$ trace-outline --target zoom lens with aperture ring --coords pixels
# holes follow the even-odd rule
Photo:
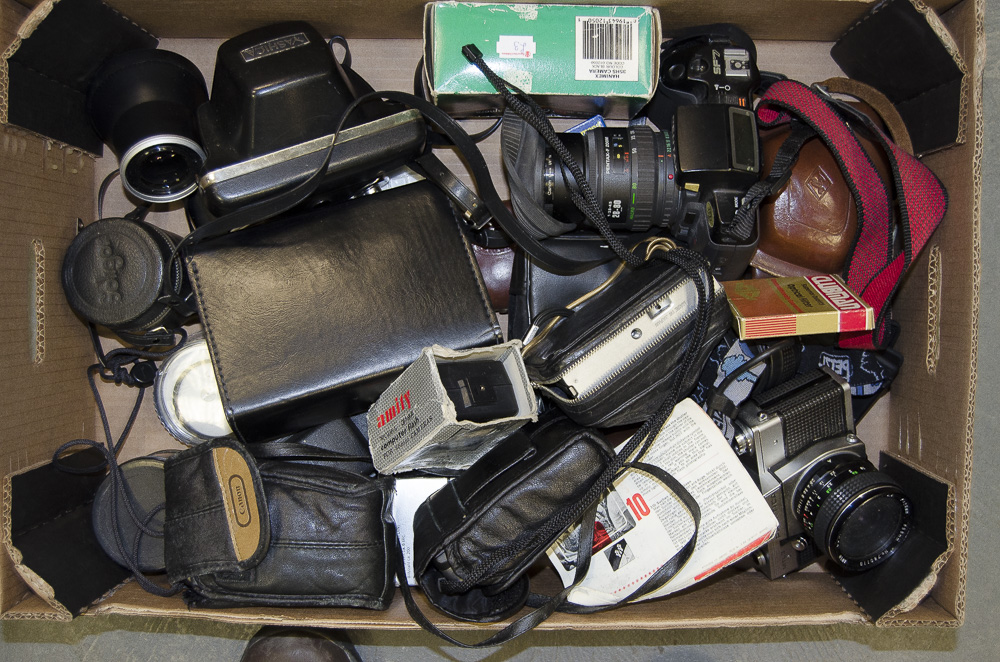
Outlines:
[[[846,570],[855,572],[867,570],[887,560],[905,540],[911,529],[912,504],[899,487],[889,476],[876,470],[870,462],[851,455],[830,458],[816,467],[803,482],[795,497],[795,512],[821,552]]]
[[[676,177],[673,145],[667,135],[643,125],[617,128],[594,128],[581,134],[565,133],[559,135],[582,171],[601,206],[612,230],[643,231],[668,224],[680,206],[680,193]],[[573,202],[567,182],[572,176],[551,149],[547,147],[543,162],[543,203],[546,211],[560,220],[581,223],[585,219]]]

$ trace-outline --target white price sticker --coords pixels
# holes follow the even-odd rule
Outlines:
[[[532,59],[536,51],[536,46],[532,36],[520,36],[500,35],[497,42],[496,47],[497,53],[500,58],[525,59]]]

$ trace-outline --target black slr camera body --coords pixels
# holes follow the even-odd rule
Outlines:
[[[912,529],[911,502],[894,480],[876,470],[868,460],[864,444],[855,434],[849,383],[825,367],[794,378],[744,403],[736,420],[736,449],[779,521],[776,537],[752,555],[757,568],[772,580],[804,567],[823,555],[848,572],[863,572],[889,559]]]
[[[210,100],[198,109],[198,124],[207,157],[194,202],[189,204],[189,213],[196,224],[292,190],[316,176],[315,193],[342,200],[380,179],[387,172],[400,167],[422,152],[426,138],[425,124],[419,113],[378,99],[362,103],[345,119],[341,116],[356,99],[374,91],[363,78],[350,68],[350,53],[344,40],[339,41],[347,53],[342,63],[335,58],[330,44],[307,22],[287,22],[252,30],[224,42],[219,48]],[[336,150],[329,149],[336,133]]]
[[[753,51],[707,35],[665,44],[658,90],[646,113],[660,131],[642,125],[593,129],[581,134],[566,133],[559,135],[582,168],[602,207],[612,229],[645,232],[654,227],[665,227],[675,239],[708,257],[715,276],[723,280],[740,279],[757,247],[757,223],[738,229],[734,218],[745,193],[760,177],[759,137],[751,97],[761,79]],[[566,181],[567,173],[551,150],[543,152],[541,202],[547,211],[561,220],[582,223],[583,215],[574,207]]]

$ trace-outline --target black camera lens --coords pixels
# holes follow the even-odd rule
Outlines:
[[[134,146],[122,161],[122,181],[126,188],[138,198],[149,201],[172,201],[193,191],[197,184],[198,173],[204,162],[204,154],[196,143],[181,142],[177,136],[166,137],[173,142],[166,142],[162,136],[155,136]]]
[[[646,231],[652,226],[660,227],[668,223],[680,206],[680,192],[675,174],[674,150],[668,136],[643,125],[618,128],[594,128],[581,134],[565,133],[560,136],[576,162],[580,165],[587,181],[601,205],[611,228],[615,230]],[[546,149],[543,162],[543,205],[550,214],[568,222],[583,222],[584,218],[572,201],[566,179],[571,176],[551,149]]]
[[[874,469],[871,463],[852,455],[832,458],[817,466],[804,483],[796,498],[795,505],[796,514],[822,553],[846,570],[858,572],[869,569],[887,560],[905,539],[911,528],[911,503],[896,483],[888,476]]]
[[[208,99],[207,88],[203,77],[195,65],[179,54],[157,49],[141,49],[122,53],[109,59],[95,75],[88,92],[87,108],[97,132],[118,157],[124,188],[137,198],[152,203],[164,203],[181,199],[196,190],[198,175],[205,161],[205,154],[198,140],[196,109]]]

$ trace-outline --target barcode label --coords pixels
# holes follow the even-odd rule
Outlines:
[[[584,20],[581,22],[582,54],[583,59],[606,59],[621,60],[632,59],[634,46],[633,37],[629,24],[609,23],[602,21]]]
[[[639,18],[586,17],[578,16],[576,20],[576,80],[605,80],[638,81],[638,38]]]

